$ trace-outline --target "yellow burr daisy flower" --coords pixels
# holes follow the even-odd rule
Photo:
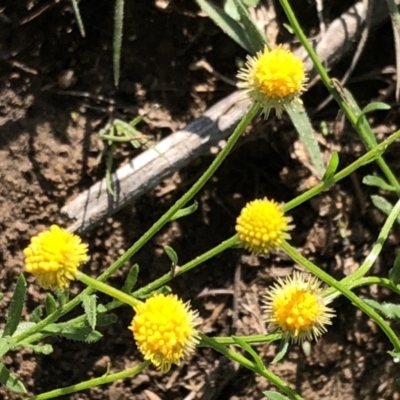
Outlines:
[[[182,359],[194,350],[199,341],[199,334],[195,328],[196,324],[197,312],[190,309],[189,303],[184,303],[175,295],[155,294],[143,303],[139,303],[135,308],[136,313],[129,328],[132,332],[137,345],[140,351],[144,356],[145,360],[151,361],[158,369],[165,373],[169,371],[172,364],[179,365]]]
[[[79,266],[83,263],[89,260],[87,245],[81,242],[80,237],[65,230],[56,225],[52,225],[49,230],[42,232],[31,238],[30,244],[23,251],[25,258],[25,270],[29,273],[36,275],[39,284],[46,289],[64,289],[68,287],[70,281],[75,279]]]
[[[237,219],[235,228],[240,242],[244,248],[256,254],[265,253],[280,247],[284,239],[291,238],[288,232],[292,227],[290,224],[291,218],[284,215],[283,207],[277,202],[265,198],[252,201],[246,204]]]
[[[291,106],[295,102],[300,102],[299,96],[305,91],[305,85],[307,80],[304,63],[290,51],[280,46],[271,51],[265,46],[264,50],[257,53],[255,57],[248,56],[247,61],[244,67],[240,69],[237,76],[240,81],[238,87],[244,89],[253,102],[260,105],[265,116],[268,117],[270,110],[275,109],[276,115],[280,118],[284,109]]]
[[[305,340],[309,340],[316,339],[326,331],[326,325],[330,325],[334,314],[334,310],[328,307],[330,300],[326,299],[322,294],[321,282],[315,277],[297,272],[292,276],[285,279],[286,280],[279,279],[277,284],[271,288],[265,297],[263,306],[264,312],[264,321],[270,325],[268,327],[271,332],[281,332],[285,340],[290,340],[295,343],[300,343]]]

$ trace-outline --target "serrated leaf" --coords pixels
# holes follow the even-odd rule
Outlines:
[[[51,334],[63,337],[70,340],[81,341],[81,342],[90,343],[98,341],[103,336],[100,332],[93,330],[90,326],[86,325],[80,326],[71,326],[66,323],[61,323],[57,324],[51,324],[44,328],[43,332],[47,334]]]
[[[384,198],[378,195],[371,195],[371,198],[372,202],[376,208],[386,215],[389,215],[393,207],[393,205],[388,201]],[[396,220],[400,225],[400,216],[398,216]]]
[[[255,24],[251,18],[247,9],[241,0],[234,0],[238,12],[240,16],[240,20],[248,37],[252,47],[252,54],[256,53],[263,50],[266,44],[265,38],[260,32]]]
[[[8,311],[8,316],[6,325],[3,332],[3,336],[12,336],[15,331],[16,330],[21,319],[23,308],[26,292],[26,282],[25,277],[21,274],[18,279],[16,286]]]
[[[136,284],[138,276],[139,270],[139,266],[138,264],[134,264],[130,269],[127,276],[123,286],[121,289],[122,292],[130,294]]]
[[[195,200],[194,203],[191,205],[187,207],[185,207],[177,211],[170,219],[170,221],[173,221],[183,217],[189,215],[193,213],[197,210],[198,206],[198,204]]]
[[[385,303],[380,303],[374,300],[370,299],[364,299],[365,303],[366,303],[373,308],[383,316],[389,319],[400,320],[400,304],[389,303],[383,302]]]
[[[70,298],[70,293],[68,289],[64,290],[58,289],[56,289],[55,293],[58,301],[59,307],[63,307],[65,304],[69,302]]]
[[[395,286],[396,285],[400,282],[400,251],[398,251],[394,262],[393,269],[392,267],[389,271],[389,278]]]
[[[208,15],[219,28],[233,40],[242,47],[249,53],[252,53],[252,45],[243,27],[219,7],[215,5],[210,1],[206,0],[196,0],[201,9]]]
[[[339,163],[339,156],[337,152],[333,152],[329,161],[328,166],[326,170],[322,179],[322,181],[327,181],[331,179],[335,174],[337,170]]]
[[[259,370],[260,371],[266,370],[264,364],[259,356],[251,346],[241,338],[239,337],[232,336],[233,341],[236,343],[248,353],[251,355],[255,362]]]
[[[323,160],[321,151],[315,135],[314,130],[312,126],[308,116],[303,105],[301,104],[297,104],[292,107],[287,107],[286,111],[290,117],[294,126],[299,134],[299,137],[305,148],[308,152],[310,156],[312,163],[321,178],[324,174],[325,168]]]
[[[45,302],[46,308],[46,315],[48,316],[54,313],[57,309],[57,303],[54,297],[51,293],[47,293]]]
[[[288,397],[277,392],[270,391],[267,391],[263,392],[264,396],[269,400],[290,400]]]
[[[0,362],[0,383],[7,387],[10,390],[15,393],[27,394],[27,391],[23,383],[13,374],[6,368],[4,364]]]
[[[97,302],[96,295],[92,294],[93,295],[83,295],[82,299],[82,303],[85,313],[87,320],[87,321],[92,329],[94,330],[96,326],[97,312],[96,306]]]
[[[397,190],[393,186],[389,184],[382,178],[377,176],[372,175],[368,175],[364,177],[362,182],[366,185],[371,186],[377,187],[383,190],[396,192],[395,191]]]
[[[282,360],[286,354],[289,346],[289,342],[287,340],[283,340],[280,342],[280,346],[278,352],[271,363],[271,364],[275,364]]]
[[[362,114],[364,115],[371,112],[379,110],[388,110],[392,107],[391,106],[385,103],[381,102],[372,102],[370,103],[362,109]]]
[[[43,305],[39,305],[33,310],[29,316],[30,323],[31,322],[36,323],[40,321],[42,319],[44,311],[44,307]]]
[[[178,256],[174,249],[172,247],[168,246],[163,246],[165,252],[171,261],[173,266],[176,266],[178,263]]]

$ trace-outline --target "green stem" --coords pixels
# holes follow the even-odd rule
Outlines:
[[[166,284],[174,278],[183,274],[187,272],[211,258],[221,253],[225,250],[230,248],[238,243],[237,236],[235,235],[220,244],[178,268],[173,274],[169,272],[160,277],[149,284],[136,291],[131,294],[135,297],[140,297],[148,294],[161,287]]]
[[[355,161],[337,173],[332,177],[320,183],[315,186],[284,205],[284,210],[286,212],[294,208],[307,201],[349,175],[357,169],[374,160],[393,143],[400,138],[400,130],[393,134]]]
[[[313,63],[315,68],[328,90],[344,112],[347,118],[362,138],[368,150],[373,149],[374,144],[364,126],[358,124],[358,117],[344,99],[346,97],[343,93],[341,94],[338,89],[333,83],[322,63],[319,59],[318,56],[305,35],[290,5],[288,0],[279,0],[285,12],[290,24],[299,40],[307,52]],[[397,194],[400,194],[400,185],[397,179],[382,157],[378,157],[376,161],[389,182],[396,188]]]
[[[29,398],[28,400],[45,400],[73,393],[106,384],[115,382],[115,381],[128,378],[137,375],[150,365],[150,361],[146,361],[135,367],[128,369],[118,373],[107,375],[97,378],[96,378],[73,385],[62,388],[57,389],[34,396]]]
[[[396,352],[400,352],[400,340],[384,319],[374,310],[353,293],[350,289],[343,285],[303,256],[294,248],[288,243],[284,241],[282,248],[292,260],[301,265],[310,272],[324,282],[335,289],[340,292],[362,311],[375,321],[378,326],[379,326],[389,339],[394,347]]]
[[[139,240],[132,246],[115,262],[102,274],[97,278],[101,281],[105,281],[119,269],[155,235],[171,218],[195,196],[213,175],[231,151],[239,138],[245,129],[257,114],[259,110],[259,105],[252,105],[250,109],[240,122],[233,133],[229,138],[225,146],[209,167],[190,189],[157,221],[153,225],[147,232],[143,234]]]
[[[273,333],[275,334],[261,335],[238,336],[234,338],[238,338],[249,344],[257,344],[270,343],[274,341],[282,340],[282,333]],[[231,337],[213,337],[212,340],[217,343],[221,345],[237,345],[237,341],[236,341]],[[200,342],[199,347],[203,347],[202,342]],[[208,347],[205,343],[204,346]]]
[[[399,199],[389,214],[385,222],[373,247],[361,266],[352,274],[347,277],[341,281],[342,284],[348,286],[353,282],[364,276],[370,269],[375,262],[382,249],[383,245],[387,238],[392,227],[398,216],[400,212],[400,199]]]
[[[400,294],[400,285],[395,285],[390,279],[373,276],[369,277],[362,277],[357,280],[353,281],[349,283],[350,282],[339,281],[342,285],[345,283],[347,288],[351,290],[358,287],[366,286],[375,284],[380,286],[385,287],[398,294]],[[340,296],[336,289],[329,287],[324,292],[324,297],[332,300]]]
[[[226,356],[228,358],[238,363],[248,369],[262,376],[272,383],[276,386],[291,399],[298,400],[302,400],[302,397],[298,395],[295,391],[288,386],[288,384],[276,375],[267,369],[265,367],[261,369],[256,363],[249,360],[240,354],[234,351],[219,343],[213,339],[201,334],[201,340],[202,344],[207,346]]]
[[[160,219],[153,224],[147,232],[143,234],[139,240],[135,243],[115,262],[102,274],[96,280],[104,282],[119,269],[157,233],[181,208],[195,196],[212,176],[228,155],[246,128],[252,121],[259,111],[259,106],[253,104],[248,112],[239,123],[233,133],[229,138],[225,146],[209,167],[189,191],[184,194]],[[33,327],[25,331],[14,338],[18,342],[27,338],[31,335],[38,333],[49,324],[55,322],[61,317],[66,314],[79,305],[83,296],[91,294],[94,290],[87,288],[79,295],[55,312],[41,321]]]
[[[79,280],[86,285],[91,288],[106,294],[134,308],[141,302],[133,297],[117,289],[112,287],[109,285],[92,278],[82,272],[78,272],[76,279]]]

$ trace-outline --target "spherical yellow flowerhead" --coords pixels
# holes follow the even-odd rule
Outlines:
[[[290,224],[291,218],[284,215],[283,207],[278,203],[272,200],[264,199],[259,199],[248,203],[242,210],[236,222],[236,229],[240,243],[242,244],[244,248],[256,254],[269,252],[280,247],[284,239],[290,239],[289,231],[292,227]]]
[[[49,230],[42,232],[31,238],[30,244],[23,251],[25,258],[25,270],[29,273],[36,275],[38,283],[46,289],[64,289],[68,287],[70,281],[75,279],[79,266],[83,263],[89,260],[87,245],[81,242],[80,237],[65,230],[56,225],[52,225]]]
[[[191,310],[189,303],[184,303],[175,295],[156,294],[142,303],[138,304],[135,308],[136,313],[129,328],[132,332],[137,345],[140,351],[144,356],[145,360],[149,360],[159,369],[165,373],[169,371],[172,364],[179,365],[182,359],[194,350],[199,341],[199,336],[197,330],[195,329],[198,313]]]
[[[307,80],[304,63],[291,52],[279,45],[276,49],[269,51],[266,46],[263,51],[258,52],[254,57],[248,56],[246,64],[239,72],[237,76],[240,81],[238,87],[245,89],[252,102],[259,104],[267,118],[271,109],[275,109],[276,115],[280,118],[285,108],[290,107],[296,102],[300,101],[299,97],[305,90],[305,85]]]
[[[316,278],[296,272],[292,277],[289,277],[284,280],[279,279],[278,283],[272,287],[264,299],[264,321],[269,324],[269,330],[272,332],[282,332],[284,339],[297,343],[306,340],[316,339],[326,331],[326,325],[331,325],[331,319],[334,315],[334,310],[326,306],[330,301],[323,297],[322,293],[321,282]]]

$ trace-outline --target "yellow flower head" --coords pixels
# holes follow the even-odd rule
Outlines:
[[[238,85],[238,87],[245,89],[252,102],[259,104],[267,118],[271,109],[275,109],[276,115],[280,118],[285,107],[290,107],[294,101],[300,102],[299,97],[305,90],[305,85],[307,79],[303,62],[291,52],[279,45],[276,49],[269,51],[266,46],[263,51],[258,52],[254,57],[248,56],[246,64],[239,72],[237,76],[241,81]]]
[[[270,332],[278,331],[283,333],[283,337],[287,340],[291,339],[294,343],[306,340],[316,339],[326,331],[326,325],[331,325],[331,319],[334,315],[334,310],[326,306],[330,302],[322,296],[321,282],[315,277],[296,272],[292,277],[289,277],[284,280],[279,279],[277,285],[276,283],[264,298],[264,319],[269,325]]]
[[[183,303],[176,295],[155,294],[143,303],[138,304],[135,308],[136,313],[129,328],[133,333],[134,338],[140,351],[144,356],[145,360],[149,360],[164,373],[168,372],[173,364],[179,365],[181,359],[194,350],[199,340],[199,336],[195,326],[198,313],[189,309],[191,305]]]
[[[52,225],[49,230],[42,232],[31,238],[31,242],[23,252],[25,256],[25,270],[37,276],[38,283],[43,287],[47,289],[53,289],[57,288],[64,289],[68,287],[70,280],[74,280],[80,265],[89,260],[87,245],[81,242],[81,240],[78,236],[67,231],[56,225]]]
[[[242,210],[236,222],[236,230],[238,234],[238,239],[244,248],[257,254],[262,253],[266,253],[281,246],[283,239],[291,238],[287,231],[293,227],[289,225],[291,218],[284,215],[283,207],[273,200],[263,199],[258,199],[248,203]]]

